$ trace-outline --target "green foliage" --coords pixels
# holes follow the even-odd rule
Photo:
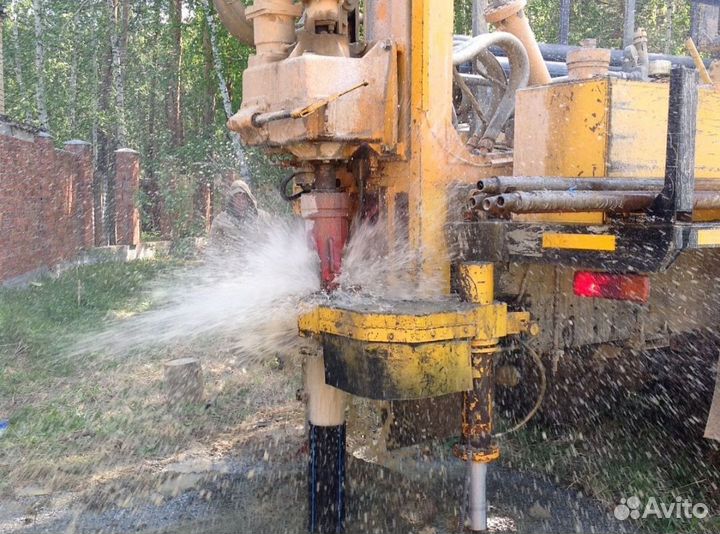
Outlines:
[[[650,52],[683,54],[683,42],[690,30],[690,2],[683,0],[637,0],[636,24],[648,31]],[[624,12],[624,0],[604,0],[591,2],[574,0],[572,4],[570,31],[570,44],[577,44],[584,38],[597,38],[599,46],[609,48],[622,48]],[[559,39],[560,0],[529,0],[526,10],[538,40],[545,43],[557,43]],[[455,12],[455,33],[470,34],[472,26],[472,0],[454,0]]]
[[[73,137],[97,142],[102,131],[113,137],[121,118],[128,131],[127,145],[140,151],[145,182],[160,180],[164,187],[179,181],[190,181],[182,187],[160,190],[163,200],[179,212],[187,207],[193,179],[192,169],[198,162],[212,169],[218,179],[225,170],[238,168],[228,133],[209,38],[208,18],[201,0],[184,0],[181,28],[180,95],[183,137],[179,144],[174,140],[169,118],[170,97],[177,46],[170,18],[170,0],[115,0],[129,7],[126,57],[123,71],[125,102],[123,117],[117,107],[112,84],[110,36],[111,20],[107,0],[44,0],[42,40],[45,48],[44,74],[51,131],[58,144]],[[14,118],[37,123],[36,91],[38,74],[35,63],[35,24],[32,0],[12,0],[7,3],[8,16],[4,26],[5,73],[7,114]],[[690,15],[688,0],[638,0],[638,25],[647,28],[651,51],[681,53],[683,38],[689,33]],[[575,1],[572,8],[570,41],[574,44],[587,37],[597,37],[601,47],[621,47],[624,0]],[[242,76],[252,49],[237,42],[219,23],[218,50],[234,111],[242,102]],[[277,171],[263,155],[249,150],[250,169],[263,207],[274,211],[287,209],[274,191],[285,171]],[[560,0],[529,0],[527,11],[540,42],[558,42]],[[471,33],[473,0],[454,0],[456,33]],[[194,235],[201,231],[186,212],[176,223],[175,235]],[[143,214],[144,228],[151,230],[149,214],[146,208]],[[142,205],[148,209],[154,200],[146,196]],[[171,170],[183,178],[169,176]]]

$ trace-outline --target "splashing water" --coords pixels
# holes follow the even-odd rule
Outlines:
[[[296,353],[302,343],[297,330],[297,315],[328,298],[320,293],[319,258],[309,242],[303,220],[274,219],[261,222],[250,234],[232,242],[222,254],[208,254],[203,265],[179,274],[153,288],[154,309],[118,322],[102,333],[82,341],[77,347],[79,352],[98,351],[116,355],[146,346],[175,344],[211,336],[215,342],[247,363],[254,363],[281,353]],[[384,224],[354,224],[351,240],[344,251],[343,273],[339,279],[340,287],[334,298],[343,303],[389,300],[424,300],[440,298],[438,281],[430,277],[412,277],[419,256],[406,246],[388,242]]]
[[[420,262],[421,253],[410,248],[408,244],[401,241],[388,239],[387,226],[382,220],[374,224],[361,222],[353,226],[350,240],[344,253],[342,272],[339,278],[340,288],[344,298],[358,292],[365,298],[391,300],[418,300],[423,301],[444,299],[442,289],[444,285],[439,275],[431,275],[415,276]]]
[[[152,298],[157,308],[118,322],[105,332],[80,342],[79,351],[101,350],[119,354],[148,345],[164,345],[211,336],[222,341],[225,349],[239,355],[249,362],[292,349],[298,343],[297,318],[306,299],[321,288],[317,254],[309,246],[305,229],[301,221],[277,219],[270,222],[261,222],[253,232],[240,241],[232,242],[223,254],[209,254],[203,265],[180,274],[154,287]]]

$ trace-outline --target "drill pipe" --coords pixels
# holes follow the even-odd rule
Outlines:
[[[640,211],[650,208],[660,192],[644,191],[581,191],[577,192],[559,191],[542,191],[540,192],[515,192],[486,198],[483,202],[483,209],[488,212],[499,213],[540,213],[563,212],[629,212]],[[695,209],[711,209],[720,208],[720,191],[698,191],[695,195]]]
[[[531,176],[526,177],[501,176],[484,179],[477,182],[477,190],[484,195],[496,195],[518,191],[653,191],[660,192],[664,186],[664,178],[643,179],[623,178],[574,178]],[[720,180],[696,180],[696,189],[703,191],[711,191],[720,190]]]

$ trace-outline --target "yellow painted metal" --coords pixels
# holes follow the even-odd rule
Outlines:
[[[334,336],[323,336],[323,345],[331,383],[346,392],[367,398],[382,400],[405,400],[435,397],[468,390],[472,387],[471,348],[469,342],[461,340],[414,344],[382,343],[370,343]],[[340,370],[336,376],[335,369]]]
[[[410,41],[398,45],[400,50],[412,50],[411,54],[400,54],[400,72],[406,72],[403,63],[410,61],[408,86],[410,90],[409,98],[400,102],[400,115],[407,123],[400,126],[400,132],[411,132],[406,140],[407,152],[404,158],[382,158],[377,169],[367,185],[367,192],[383,192],[387,215],[385,219],[391,241],[400,242],[406,239],[410,248],[418,253],[417,276],[429,279],[446,294],[450,292],[450,259],[447,248],[445,228],[448,217],[451,189],[459,185],[471,186],[480,178],[497,175],[504,170],[511,171],[511,163],[507,158],[494,163],[487,159],[470,153],[452,124],[452,54],[453,8],[446,0],[414,0],[409,3]],[[392,32],[400,36],[403,22],[392,18],[399,27]],[[388,6],[399,2],[379,1]]]
[[[583,234],[545,233],[543,233],[542,244],[543,248],[551,249],[581,250],[614,252],[617,246],[616,241],[616,236],[612,235]]]
[[[328,334],[370,343],[416,344],[461,339],[469,340],[474,338],[487,339],[495,339],[505,337],[508,331],[508,315],[506,303],[494,303],[486,306],[463,306],[454,311],[431,313],[419,315],[360,311],[321,306],[299,317],[299,330],[305,334]]]
[[[605,153],[608,141],[607,137],[608,125],[607,82],[592,80],[586,82],[550,85],[527,89],[519,92],[516,101],[516,123],[523,126],[515,130],[515,149],[514,174],[521,176],[542,176],[593,177],[606,175]]]
[[[510,334],[534,331],[529,314],[524,312],[508,313],[506,304],[494,302],[494,269],[492,263],[468,263],[460,266],[461,285],[466,302],[450,301],[442,303],[407,303],[381,302],[371,308],[358,305],[356,309],[327,305],[320,306],[299,318],[299,330],[305,335],[318,335],[322,341],[329,378],[334,386],[353,394],[376,399],[410,399],[436,396],[473,389],[473,379],[484,378],[478,374],[483,366],[473,366],[474,357],[492,358],[497,349],[498,340]],[[376,309],[396,310],[390,313],[379,313]]]
[[[708,229],[704,230],[698,230],[698,246],[702,247],[705,246],[715,246],[720,245],[720,229]]]
[[[514,175],[540,176],[649,178],[664,176],[669,96],[668,84],[634,82],[605,78],[524,89],[517,94],[516,123],[524,126],[516,129]],[[720,144],[716,141],[720,126],[720,93],[709,88],[700,88],[696,150],[696,177],[703,179],[717,179],[720,190]],[[543,214],[518,217],[526,221],[595,224],[602,222],[602,214]],[[696,214],[696,220],[717,220],[718,212],[700,212]]]
[[[459,277],[462,287],[464,300],[481,305],[488,305],[492,303],[494,299],[494,267],[492,263],[463,263],[459,268]]]
[[[508,314],[507,335],[515,335],[523,333],[527,333],[533,336],[537,336],[540,332],[538,323],[533,323],[529,312],[512,312]]]

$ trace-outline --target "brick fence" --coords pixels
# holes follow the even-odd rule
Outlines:
[[[20,125],[0,120],[0,282],[43,269],[51,269],[58,264],[74,259],[80,251],[94,247],[93,180],[92,147],[88,143],[77,141],[66,142],[62,151],[54,148],[52,138]],[[138,153],[126,150],[117,155],[116,173],[117,223],[115,232],[118,237],[117,245],[139,245],[139,219],[135,202],[140,174]]]

